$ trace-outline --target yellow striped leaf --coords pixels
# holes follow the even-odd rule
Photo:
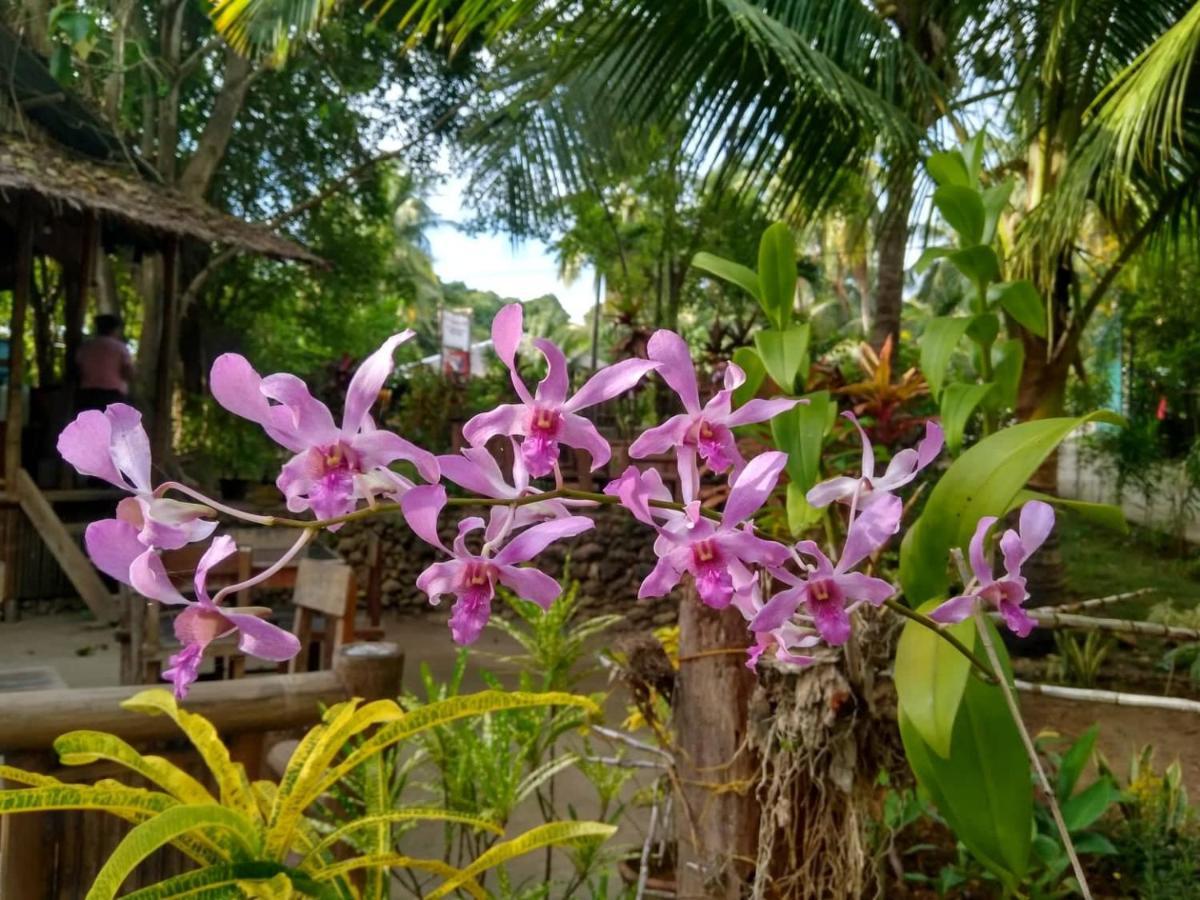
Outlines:
[[[161,757],[155,756],[144,756],[120,738],[110,734],[93,731],[74,731],[60,736],[53,744],[62,764],[71,766],[88,765],[102,759],[119,764],[142,776],[182,802],[200,804],[212,804],[216,802],[211,793],[189,774]]]

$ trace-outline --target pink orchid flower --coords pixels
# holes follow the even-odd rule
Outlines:
[[[59,454],[82,474],[99,478],[134,495],[118,503],[116,518],[133,526],[143,546],[177,550],[189,543],[207,539],[217,527],[213,510],[206,506],[156,496],[151,482],[151,450],[139,411],[127,404],[117,403],[108,406],[103,412],[92,410],[81,412],[60,434],[57,444]]]
[[[658,470],[652,468],[642,472],[633,465],[627,467],[619,477],[609,482],[603,489],[603,493],[618,497],[621,504],[639,521],[652,526],[657,525],[654,516],[664,519],[679,518],[685,514],[675,510],[652,506],[651,501],[668,502],[673,499]]]
[[[207,592],[208,571],[236,551],[236,543],[228,536],[217,537],[199,561],[194,577],[195,601],[188,600],[173,585],[158,554],[142,545],[133,526],[121,520],[107,520],[90,524],[85,533],[85,544],[100,571],[130,585],[147,598],[165,604],[185,607],[173,622],[176,637],[183,646],[179,652],[171,656],[162,677],[173,683],[175,696],[182,700],[197,677],[205,648],[213,641],[240,631],[239,648],[249,655],[275,662],[290,660],[301,649],[296,636],[260,618],[271,611],[265,608],[243,607],[231,610],[214,603]]]
[[[696,451],[714,473],[723,473],[732,466],[735,475],[745,464],[731,429],[738,426],[767,421],[805,401],[793,398],[752,399],[734,412],[732,408],[732,394],[745,380],[745,374],[738,366],[728,362],[724,377],[724,388],[701,408],[695,370],[687,344],[677,333],[660,329],[649,339],[648,355],[651,360],[660,363],[659,374],[680,398],[685,410],[639,436],[628,450],[632,458],[642,458],[686,447]]]
[[[546,339],[536,339],[533,343],[546,359],[548,371],[532,396],[517,371],[515,356],[523,334],[523,310],[518,302],[503,308],[495,317],[492,328],[493,346],[498,356],[510,371],[512,383],[521,403],[503,405],[474,417],[464,426],[463,435],[472,445],[482,446],[494,435],[522,435],[521,453],[531,476],[537,478],[551,474],[558,459],[560,443],[588,451],[594,470],[608,462],[612,449],[589,420],[578,414],[580,410],[608,400],[632,388],[648,372],[658,367],[658,363],[637,359],[623,360],[598,371],[568,400],[569,379],[566,360],[559,348]]]
[[[1024,611],[1022,605],[1029,596],[1021,569],[1022,565],[1044,542],[1054,526],[1055,514],[1051,506],[1041,501],[1031,501],[1022,506],[1017,530],[1006,529],[999,542],[1004,561],[1005,575],[994,579],[991,561],[984,548],[987,534],[998,518],[989,516],[980,519],[969,546],[970,562],[975,578],[972,584],[965,586],[963,595],[951,598],[936,608],[929,616],[942,624],[959,622],[969,617],[979,602],[990,604],[999,610],[1008,628],[1021,637],[1026,637],[1038,623]]]
[[[212,394],[226,410],[260,424],[271,438],[296,455],[284,465],[276,483],[286,497],[288,509],[295,514],[311,508],[319,519],[331,518],[352,512],[360,500],[372,501],[378,495],[396,498],[411,487],[413,483],[388,467],[398,459],[413,463],[421,477],[430,482],[439,480],[439,471],[434,455],[391,432],[376,429],[368,413],[393,368],[394,349],[415,335],[409,330],[389,337],[380,348],[366,358],[355,373],[346,392],[342,425],[338,428],[328,407],[313,397],[302,380],[286,372],[261,377],[242,355],[225,353],[213,363],[210,379]]]
[[[442,455],[437,458],[442,477],[475,494],[490,498],[511,500],[539,493],[538,489],[530,486],[528,472],[521,455],[518,443],[511,438],[513,446],[513,484],[508,482],[491,452],[485,447],[464,448],[459,455]],[[567,517],[571,514],[565,501],[552,499],[513,507],[493,506],[485,538],[490,542],[502,531],[519,529],[546,519]]]
[[[569,516],[534,525],[519,533],[500,549],[486,543],[479,554],[472,553],[466,546],[466,536],[483,527],[483,520],[477,516],[461,520],[452,550],[445,547],[436,531],[438,518],[448,499],[442,485],[418,486],[404,494],[400,501],[403,513],[412,531],[423,540],[452,557],[449,561],[435,563],[426,568],[417,579],[416,585],[436,605],[444,594],[452,594],[456,597],[449,623],[453,639],[460,644],[470,644],[476,640],[488,620],[497,581],[522,598],[534,601],[547,610],[561,593],[561,587],[555,579],[536,569],[516,565],[533,558],[554,541],[577,535],[594,527],[592,520],[581,516]]]
[[[900,498],[880,495],[880,499],[852,521],[840,559],[834,564],[813,541],[801,541],[796,546],[797,552],[815,560],[815,565],[800,577],[785,569],[774,570],[771,574],[791,586],[774,595],[751,621],[750,628],[757,633],[776,631],[790,621],[802,606],[823,640],[830,645],[840,645],[849,638],[851,630],[850,614],[862,601],[880,605],[895,593],[895,588],[887,581],[850,570],[881,547],[898,530],[902,509]]]
[[[685,574],[692,574],[700,600],[718,610],[729,605],[735,596],[735,584],[748,584],[752,577],[745,564],[780,565],[787,559],[787,548],[775,542],[757,537],[747,521],[764,503],[774,488],[786,461],[786,453],[767,451],[747,464],[733,482],[719,523],[700,516],[698,501],[691,502],[686,516],[674,521],[667,527],[661,527],[654,548],[659,560],[640,586],[638,599],[663,596],[676,586]]]
[[[763,655],[770,651],[777,661],[787,666],[802,667],[810,665],[815,661],[815,657],[799,651],[806,650],[818,645],[821,639],[817,634],[804,630],[792,623],[785,623],[777,629],[767,632],[760,632],[755,635],[755,643],[747,649],[746,667],[753,671],[757,669]]]
[[[939,455],[945,442],[942,428],[933,421],[927,421],[925,435],[915,448],[907,448],[899,452],[892,458],[883,474],[876,478],[874,451],[870,440],[852,412],[843,412],[843,416],[851,421],[859,431],[863,447],[861,477],[839,476],[817,484],[807,492],[807,500],[814,507],[821,508],[835,501],[850,502],[857,495],[857,505],[864,508],[910,482]]]

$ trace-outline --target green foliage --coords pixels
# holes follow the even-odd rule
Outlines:
[[[444,893],[456,886],[476,897],[485,896],[477,878],[493,865],[535,848],[586,844],[612,835],[613,827],[600,823],[571,821],[537,829],[497,845],[505,850],[475,860],[464,870],[438,860],[393,856],[379,843],[393,823],[453,821],[488,832],[501,831],[492,820],[459,815],[448,809],[400,808],[383,804],[380,791],[364,816],[343,822],[322,840],[308,811],[329,791],[338,791],[351,779],[378,780],[380,755],[402,742],[466,717],[485,715],[499,709],[570,710],[577,716],[598,711],[592,700],[559,692],[538,694],[491,692],[440,700],[409,713],[391,700],[360,705],[357,700],[333,705],[299,743],[279,784],[265,781],[250,783],[242,766],[233,762],[209,721],[179,708],[168,691],[155,688],[135,695],[123,704],[134,711],[171,716],[205,762],[218,789],[215,797],[180,768],[160,757],[144,756],[112,735],[72,731],[55,744],[64,765],[85,765],[104,758],[152,782],[153,790],[126,788],[112,781],[77,786],[5,767],[0,774],[8,781],[33,786],[0,791],[0,815],[54,809],[102,809],[136,824],[102,867],[88,894],[88,900],[114,899],[127,877],[141,862],[166,845],[174,846],[196,861],[201,867],[130,895],[146,900],[196,895],[222,889],[220,896],[306,896],[341,900],[359,896],[350,875],[359,868],[374,872],[375,897],[387,896],[380,874],[394,867],[431,873],[442,880]],[[333,848],[345,842],[363,854],[348,860],[335,858]],[[375,835],[375,845],[365,846],[358,840],[363,832]]]
[[[971,667],[970,661],[948,642],[915,621],[907,621],[897,646],[894,668],[894,678],[901,713],[920,738],[934,753],[943,758],[951,757],[954,726]],[[970,621],[950,626],[950,633],[970,646],[975,642],[975,627]],[[926,604],[920,611],[926,613],[938,605],[936,600]]]
[[[1089,630],[1085,635],[1077,636],[1067,632],[1056,632],[1054,638],[1057,651],[1057,659],[1053,669],[1055,681],[1087,688],[1094,687],[1110,651],[1115,647],[1115,641],[1111,635]]]

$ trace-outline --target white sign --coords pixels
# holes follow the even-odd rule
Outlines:
[[[471,315],[469,311],[442,310],[442,343],[443,347],[456,350],[469,351],[471,344]]]

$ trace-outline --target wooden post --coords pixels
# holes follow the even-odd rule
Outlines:
[[[335,673],[350,695],[370,700],[395,698],[399,696],[404,664],[404,655],[397,644],[389,642],[358,642],[341,646],[335,656],[334,667]]]
[[[163,264],[162,279],[162,301],[160,307],[160,330],[158,352],[154,377],[155,388],[151,446],[154,460],[160,466],[166,462],[172,444],[172,410],[174,375],[174,368],[177,352],[179,328],[178,291],[178,243],[175,237],[165,239],[162,255]]]
[[[27,900],[50,900],[51,878],[54,868],[54,813],[24,813],[0,817],[0,857],[5,863],[0,870],[0,897]],[[53,754],[41,750],[5,754],[5,763],[16,768],[42,773],[49,772],[56,763]],[[2,785],[7,788],[24,788],[28,785],[11,783]]]
[[[759,810],[755,794],[757,767],[747,744],[747,710],[757,679],[745,666],[744,649],[748,642],[745,620],[734,608],[717,611],[704,605],[689,586],[680,604],[679,669],[675,695],[676,750],[685,808],[677,815],[678,861],[677,896],[739,899],[744,877],[756,855]]]
[[[5,464],[4,471],[6,490],[13,497],[16,491],[16,475],[21,466],[21,446],[23,419],[22,390],[25,362],[24,338],[26,313],[32,286],[35,225],[35,218],[29,200],[21,200],[18,213],[15,276],[12,313],[10,322],[9,373],[5,437]]]

